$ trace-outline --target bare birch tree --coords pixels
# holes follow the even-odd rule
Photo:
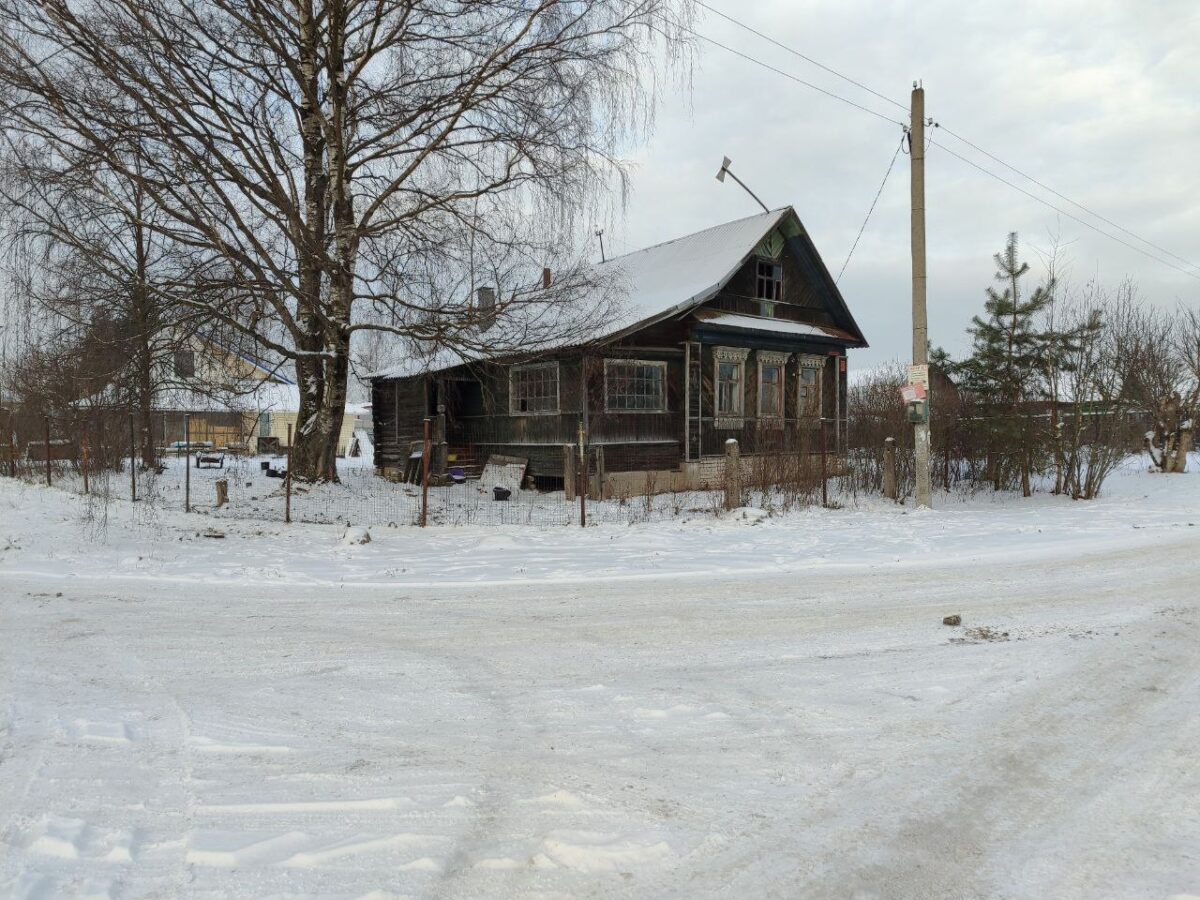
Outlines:
[[[301,394],[294,470],[300,478],[336,478],[334,462],[354,332],[383,329],[424,349],[434,344],[464,355],[505,346],[530,350],[585,337],[591,319],[611,313],[569,251],[583,215],[622,174],[621,149],[649,128],[662,67],[681,49],[686,0],[0,0],[0,91],[5,95],[4,124],[27,141],[66,146],[138,184],[163,218],[155,227],[189,251],[190,304],[205,315],[243,332],[267,351],[293,361]],[[144,151],[137,172],[117,150],[119,139],[137,141]],[[493,288],[496,307],[480,309],[477,288]],[[555,271],[549,291],[539,278],[543,265]]]
[[[181,270],[178,249],[157,224],[161,217],[138,178],[125,178],[62,145],[48,148],[44,142],[8,139],[0,153],[0,201],[6,214],[9,258],[18,262],[7,299],[8,313],[39,320],[41,349],[26,358],[26,390],[37,373],[71,368],[49,362],[55,353],[75,362],[74,390],[68,381],[50,394],[71,405],[97,394],[105,406],[129,410],[137,418],[141,459],[146,467],[154,465],[156,449],[151,422],[157,393],[170,381],[172,354],[189,343],[198,315],[179,300],[186,270]],[[128,166],[136,172],[140,164],[132,159]]]
[[[1200,318],[1194,310],[1184,308],[1173,313],[1138,303],[1135,286],[1128,282],[1121,287],[1113,310],[1114,326],[1120,343],[1118,356],[1125,393],[1151,416],[1152,426],[1145,436],[1146,447],[1155,468],[1166,473],[1186,472],[1187,455],[1193,447],[1196,415],[1200,408]]]

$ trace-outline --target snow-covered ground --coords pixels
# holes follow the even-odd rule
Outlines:
[[[1200,894],[1200,600],[1200,475],[1152,476],[1131,464],[1094,504],[980,495],[921,513],[876,502],[762,520],[706,516],[652,525],[589,528],[372,528],[370,544],[344,544],[341,526],[216,521],[150,504],[95,503],[52,489],[0,481],[0,895],[20,897],[880,897],[1181,897]],[[940,624],[952,612],[964,616],[960,629]]]

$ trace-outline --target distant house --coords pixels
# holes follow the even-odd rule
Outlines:
[[[623,313],[586,343],[533,358],[511,353],[467,362],[449,360],[415,372],[410,364],[375,376],[372,399],[376,467],[383,475],[401,475],[426,416],[436,417],[445,443],[439,465],[461,459],[482,463],[494,453],[528,459],[530,474],[542,488],[562,486],[565,445],[575,445],[582,426],[586,444],[605,473],[606,493],[637,492],[652,479],[657,491],[714,484],[728,438],[738,439],[743,455],[819,451],[820,422],[825,419],[829,449],[837,453],[845,444],[847,350],[868,345],[796,212],[789,207],[724,224],[601,263],[594,270],[623,286]]]
[[[297,384],[282,372],[282,368],[200,335],[193,335],[161,363],[155,380],[160,386],[154,395],[152,427],[155,442],[163,447],[184,440],[186,418],[191,440],[251,452],[281,450],[287,447],[288,427],[296,428],[300,396]],[[354,431],[370,429],[369,407],[363,404],[347,404],[338,443],[338,455],[345,456],[354,444]],[[115,406],[107,392],[80,403],[80,408]]]

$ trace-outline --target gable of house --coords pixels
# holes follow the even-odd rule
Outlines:
[[[822,336],[852,347],[864,347],[868,344],[793,207],[786,207],[723,224],[614,258],[593,266],[595,303],[615,299],[616,314],[592,335],[591,345],[618,342],[638,332],[657,333],[655,326],[701,309],[747,316],[784,319],[832,329]],[[438,372],[481,361],[520,361],[521,346],[508,346],[504,334],[497,330],[493,353],[467,357],[449,348],[414,348],[402,362],[374,374],[374,378],[398,378]],[[783,300],[767,317],[755,294],[758,261],[771,260],[782,266]]]

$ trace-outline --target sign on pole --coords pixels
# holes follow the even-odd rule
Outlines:
[[[929,366],[926,364],[914,364],[908,366],[908,383],[911,385],[920,385],[926,392],[929,387]]]

